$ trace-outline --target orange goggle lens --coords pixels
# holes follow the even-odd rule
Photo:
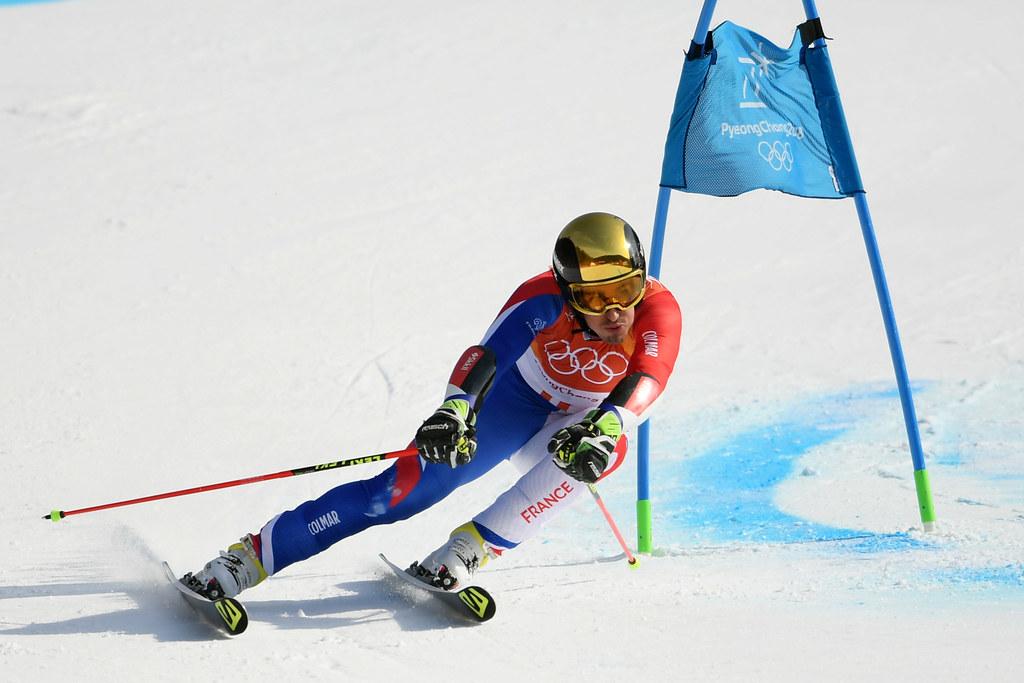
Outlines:
[[[582,313],[596,315],[600,315],[610,308],[627,309],[638,304],[644,294],[645,284],[645,278],[640,270],[612,280],[598,283],[569,283],[570,304]]]

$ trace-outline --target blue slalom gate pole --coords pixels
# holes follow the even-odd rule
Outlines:
[[[898,387],[913,464],[915,484],[922,524],[926,531],[933,530],[935,519],[934,507],[928,474],[925,464],[911,388],[890,294],[888,287],[865,192],[855,193],[854,199],[880,307]],[[834,73],[829,62],[827,73],[832,91],[836,93],[836,101],[841,128],[854,173],[859,181],[860,173]],[[814,0],[802,0],[807,20],[819,19],[819,15]],[[813,43],[815,50],[827,50],[824,40],[820,38]]]
[[[649,454],[650,436],[650,424],[648,419],[638,427],[637,461],[637,551],[641,553],[651,553],[653,549],[652,533],[653,529],[650,495],[650,458]],[[671,188],[662,187],[659,191],[655,216],[648,271],[651,276],[657,278],[660,274],[665,231],[671,194]]]
[[[705,0],[702,7],[694,33],[692,43],[704,44],[708,29],[712,20],[717,0]]]
[[[652,514],[650,496],[650,425],[648,420],[638,427],[637,462],[637,550],[641,553],[651,553],[653,549],[652,530]],[[661,187],[659,191],[653,230],[650,258],[648,270],[651,276],[658,278],[660,274],[665,231],[671,194],[671,188]],[[704,44],[717,2],[717,0],[705,0],[691,42],[698,45]]]

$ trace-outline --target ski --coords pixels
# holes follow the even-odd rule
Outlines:
[[[245,631],[248,624],[248,618],[244,606],[233,598],[224,598],[216,600],[211,600],[191,590],[180,581],[166,562],[161,563],[168,579],[179,591],[186,603],[206,621],[224,633],[230,636],[238,635]]]
[[[469,586],[457,591],[449,591],[431,585],[420,580],[408,572],[391,562],[382,552],[379,556],[395,575],[408,584],[426,592],[465,618],[481,623],[487,621],[493,617],[496,611],[496,605],[491,595],[484,589],[478,586]]]

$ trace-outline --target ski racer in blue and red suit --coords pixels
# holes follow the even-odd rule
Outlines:
[[[626,449],[626,432],[644,420],[672,374],[680,344],[682,318],[674,296],[659,282],[647,276],[642,248],[630,225],[610,214],[597,213],[580,216],[564,228],[556,244],[553,268],[522,283],[506,302],[480,342],[464,352],[452,372],[441,407],[416,431],[420,458],[403,458],[374,478],[346,483],[271,519],[258,534],[247,535],[195,575],[201,584],[215,578],[224,594],[232,595],[373,525],[393,523],[414,516],[508,459],[519,470],[521,478],[484,510],[454,530],[448,541],[415,566],[423,579],[450,589],[465,582],[480,565],[525,541],[579,497],[586,485],[612,473],[622,462]]]

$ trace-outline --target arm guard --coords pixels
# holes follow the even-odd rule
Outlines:
[[[445,398],[460,397],[466,398],[475,411],[479,412],[482,407],[483,401],[492,384],[496,371],[496,357],[493,351],[486,346],[476,345],[470,347],[464,352],[453,370],[449,380]]]
[[[643,416],[661,393],[663,387],[654,377],[642,372],[634,372],[621,380],[600,406],[601,410],[615,412],[619,418],[624,432],[642,422]]]

